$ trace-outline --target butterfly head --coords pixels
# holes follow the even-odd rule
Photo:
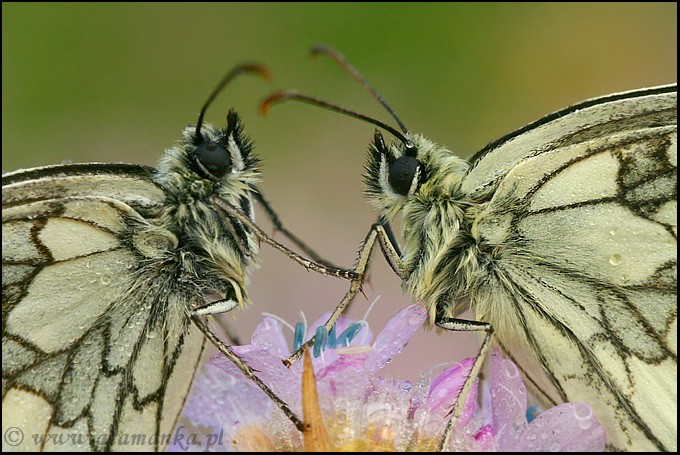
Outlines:
[[[185,150],[190,161],[192,171],[201,178],[214,182],[218,188],[220,184],[246,188],[249,185],[257,182],[260,178],[260,160],[253,152],[252,142],[245,133],[241,119],[234,110],[230,110],[227,116],[227,124],[225,129],[217,130],[209,125],[202,125],[200,136],[191,126],[184,131]]]
[[[233,170],[234,166],[243,167],[242,155],[250,153],[251,146],[246,142],[240,129],[240,121],[236,112],[231,110],[227,118],[227,130],[216,133],[205,127],[200,136],[193,134],[192,140],[195,147],[191,154],[197,172],[208,178],[220,179]]]
[[[227,127],[220,130],[206,123],[201,126],[200,136],[196,134],[196,129],[193,125],[185,128],[180,144],[165,152],[158,166],[158,175],[163,177],[162,184],[176,194],[201,199],[207,198],[214,194],[229,200],[249,192],[249,187],[260,180],[260,159],[254,154],[251,141],[244,132],[241,120],[237,113],[232,110],[227,114]]]
[[[391,218],[410,202],[414,201],[427,204],[430,200],[453,195],[468,164],[446,149],[421,136],[408,136],[407,141],[397,140],[388,146],[380,132],[376,131],[374,138],[369,147],[369,155],[365,170],[366,195],[373,206],[384,215]]]
[[[270,78],[269,71],[262,65],[250,63],[237,66],[227,73],[213,91],[201,109],[196,126],[190,126],[185,129],[180,144],[166,152],[159,164],[157,176],[160,183],[179,198],[202,199],[215,195],[232,202],[241,198],[250,190],[250,186],[259,180],[259,160],[252,152],[252,143],[244,133],[242,123],[238,115],[234,110],[230,110],[227,116],[227,127],[220,131],[203,122],[206,111],[219,93],[236,77],[242,74],[255,74],[266,79]]]

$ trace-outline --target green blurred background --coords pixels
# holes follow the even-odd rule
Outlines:
[[[677,77],[677,7],[675,3],[538,4],[309,3],[205,4],[2,4],[2,169],[7,170],[71,161],[118,161],[154,164],[163,150],[179,138],[184,125],[195,122],[199,108],[222,75],[236,63],[258,60],[270,66],[275,78],[271,85],[256,78],[241,78],[226,90],[208,112],[208,120],[222,126],[229,107],[238,109],[265,165],[262,188],[289,227],[337,264],[352,265],[358,245],[376,216],[363,201],[361,177],[366,149],[374,127],[304,105],[291,103],[274,108],[266,118],[258,115],[257,104],[270,90],[294,87],[393,123],[372,98],[328,59],[314,61],[308,57],[309,46],[320,42],[336,46],[386,98],[408,127],[467,157],[489,142],[548,113],[587,98],[630,89],[674,82]],[[333,307],[345,291],[346,283],[313,275],[264,245],[262,267],[251,276],[255,306],[237,315],[237,330],[245,339],[267,310],[295,323],[302,309],[311,322]],[[422,330],[407,349],[388,368],[410,380],[440,361],[456,360],[475,351],[476,339],[472,334],[440,335]],[[369,301],[382,296],[369,318],[374,332],[409,299],[402,295],[399,282],[377,252],[369,285],[365,291]],[[361,318],[368,305],[360,295],[351,312]],[[271,233],[271,227],[260,211],[259,222]]]

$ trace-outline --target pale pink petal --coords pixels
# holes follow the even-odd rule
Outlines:
[[[471,357],[463,360],[455,366],[448,368],[434,378],[430,386],[425,403],[429,408],[431,413],[436,414],[448,418],[452,408],[456,402],[464,383],[470,372],[474,361]],[[460,428],[466,426],[475,410],[478,383],[478,379],[476,379],[468,395],[462,413],[455,425]]]
[[[275,319],[270,317],[265,317],[261,323],[256,327],[251,338],[251,344],[270,351],[272,355],[276,355],[281,358],[285,358],[290,355],[291,348],[283,332],[281,323]]]
[[[371,372],[375,372],[381,369],[389,362],[391,358],[401,352],[408,342],[410,338],[422,325],[427,317],[427,311],[424,305],[420,304],[413,304],[404,308],[389,320],[384,328],[379,334],[373,344],[373,349],[366,362],[366,369]]]
[[[582,403],[564,403],[544,412],[532,421],[512,450],[517,451],[542,451],[600,452],[605,450],[605,432],[595,417],[590,406]]]
[[[499,450],[503,451],[508,450],[516,444],[527,425],[526,413],[527,405],[526,389],[519,371],[513,362],[502,357],[499,351],[495,350],[492,356],[492,383],[490,392],[492,405],[492,426],[499,441]]]
[[[338,369],[334,371],[326,370],[325,374],[317,376],[317,391],[319,395],[319,400],[322,405],[326,404],[329,409],[339,405],[340,401],[348,402],[348,399],[353,406],[360,406],[372,390],[372,386],[373,378],[365,373],[361,359],[342,359],[335,363],[331,369],[338,364]]]
[[[256,376],[270,388],[277,395],[295,409],[300,401],[300,374],[284,365],[278,355],[273,355],[265,350],[252,345],[232,347],[233,351],[248,365],[255,371]],[[251,383],[234,363],[220,354],[218,354],[210,361],[222,369],[225,373],[244,381]]]
[[[195,380],[190,394],[184,409],[184,414],[195,423],[214,428],[231,428],[237,425],[261,419],[262,415],[271,412],[273,404],[260,389],[255,386],[251,382],[226,373],[220,366],[207,362],[203,367]]]
[[[499,352],[495,350],[492,360],[492,383],[491,392],[493,419],[493,427],[498,443],[498,451],[604,451],[604,431],[587,404],[576,403],[565,403],[543,412],[528,425],[526,417],[527,404],[526,389],[518,369],[510,360],[502,358]]]
[[[358,374],[366,374],[361,370],[364,370],[364,365],[366,361],[367,354],[354,354],[350,355],[339,356],[336,361],[315,373],[318,381],[323,380],[326,376],[339,374],[345,370],[350,369]]]

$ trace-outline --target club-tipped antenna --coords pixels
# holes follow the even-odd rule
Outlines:
[[[200,132],[207,109],[217,96],[228,84],[233,79],[240,74],[249,73],[255,73],[267,80],[271,80],[271,75],[268,69],[263,65],[255,63],[247,63],[235,67],[228,73],[223,78],[210,95],[200,111],[197,123],[195,136],[197,141],[201,141],[202,137]]]
[[[290,100],[294,100],[299,101],[316,106],[351,117],[359,119],[377,126],[387,131],[393,135],[408,147],[411,142],[406,136],[394,128],[378,120],[320,99],[309,95],[304,94],[295,90],[281,90],[270,95],[262,101],[260,108],[261,114],[266,115],[270,107],[275,104]]]
[[[319,44],[312,47],[311,52],[312,56],[324,55],[332,59],[344,70],[349,74],[384,107],[397,123],[404,134],[407,138],[409,135],[409,131],[400,119],[384,99],[368,82],[359,72],[359,71],[350,64],[340,52],[326,45]]]

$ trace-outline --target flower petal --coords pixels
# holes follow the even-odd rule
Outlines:
[[[238,425],[261,419],[261,415],[271,413],[274,405],[265,394],[251,382],[246,380],[239,370],[240,378],[235,375],[226,374],[222,368],[210,361],[203,365],[200,373],[196,378],[183,412],[192,422],[216,429],[224,428],[229,429]]]
[[[385,366],[393,356],[401,352],[417,329],[421,327],[424,322],[427,318],[427,312],[426,307],[422,304],[413,304],[406,307],[400,311],[388,321],[385,327],[379,334],[373,344],[373,350],[369,355],[366,362],[366,368],[371,372],[376,372]]]
[[[290,355],[291,350],[282,329],[282,324],[274,318],[270,317],[265,317],[261,323],[255,329],[251,338],[251,344],[270,351],[274,355],[284,358]]]
[[[605,432],[594,415],[590,406],[582,403],[563,403],[541,414],[535,419],[531,423],[522,435],[520,441],[514,446],[513,450],[520,451],[572,451],[577,452],[604,451],[605,445]]]
[[[285,367],[278,355],[273,355],[268,351],[252,345],[231,347],[233,351],[248,365],[254,370],[257,377],[296,412],[298,412],[300,403],[300,373],[296,370]],[[228,359],[221,355],[217,355],[210,361],[220,367],[226,374],[252,384],[238,368]]]
[[[499,450],[504,451],[508,450],[517,443],[522,433],[528,424],[526,417],[527,402],[526,389],[518,369],[512,361],[503,358],[500,352],[496,348],[492,355],[492,383],[490,392],[492,403],[492,427],[499,440]]]
[[[470,372],[474,362],[474,358],[468,358],[463,360],[455,366],[448,368],[434,378],[431,384],[426,400],[426,404],[430,409],[433,414],[438,414],[442,416],[448,416],[459,395],[464,383]],[[468,395],[462,412],[456,425],[459,428],[465,427],[474,413],[477,394],[478,379],[475,379],[475,382]]]

